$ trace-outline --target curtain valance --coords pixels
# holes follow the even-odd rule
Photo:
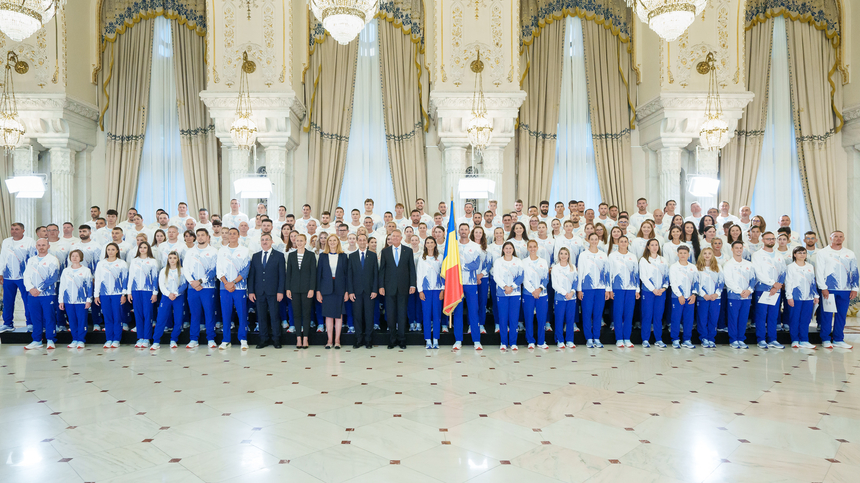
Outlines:
[[[588,21],[592,21],[610,31],[624,43],[628,42],[632,35],[633,23],[632,10],[628,8],[623,0],[522,0],[520,4],[520,21],[521,29],[520,40],[521,50],[524,45],[531,45],[535,37],[540,36],[542,29],[557,20],[561,20],[568,16],[576,16]]]

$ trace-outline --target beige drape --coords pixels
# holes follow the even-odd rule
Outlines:
[[[149,103],[150,71],[152,55],[153,20],[144,19],[117,37],[114,42],[107,43],[102,55],[103,69],[99,71],[100,105],[106,107],[100,122],[107,135],[105,158],[107,200],[106,205],[123,213],[133,205],[136,196],[139,168],[146,127],[147,109]]]
[[[553,170],[556,158],[557,129],[562,78],[564,43],[564,20],[562,19],[545,26],[531,44],[525,47],[529,66],[521,85],[527,95],[519,114],[519,127],[517,135],[518,163],[519,170],[518,174],[517,197],[521,199],[529,206],[549,197]]]
[[[584,38],[585,68],[589,101],[589,111],[598,181],[603,202],[629,209],[633,208],[633,188],[630,132],[635,126],[636,87],[628,85],[636,80],[632,59],[628,47],[632,44],[622,42],[621,38],[597,22],[584,19],[582,23]]]
[[[309,112],[305,127],[309,143],[308,174],[308,193],[309,203],[315,212],[334,211],[343,179],[352,115],[352,106],[358,45],[358,39],[343,47],[326,35],[321,43],[316,44],[310,57],[304,85],[304,100]]]
[[[812,229],[825,239],[831,232],[839,228],[838,221],[844,213],[837,200],[837,176],[845,176],[837,170],[834,151],[842,148],[835,143],[834,134],[841,121],[835,114],[835,106],[841,106],[841,74],[834,75],[835,88],[828,80],[828,76],[835,71],[835,52],[824,34],[808,23],[793,21],[786,21],[789,56],[789,73],[793,115],[802,186]],[[834,98],[830,99],[832,87]]]
[[[388,22],[384,16],[378,22],[380,65],[387,147],[394,190],[395,199],[409,206],[414,199],[427,197],[427,183],[424,132],[427,120],[422,103],[424,92],[428,86],[424,79],[422,39],[406,32],[394,22]],[[420,8],[421,1],[410,1],[414,9]],[[413,10],[411,20],[416,21],[417,12]]]
[[[188,203],[193,214],[202,207],[217,212],[221,197],[219,165],[217,155],[217,142],[212,121],[207,108],[198,95],[206,88],[205,47],[205,39],[196,32],[180,25],[175,19],[172,23],[172,33],[179,120],[181,140],[181,150]]]
[[[728,201],[731,206],[747,206],[751,204],[760,162],[767,115],[769,78],[771,65],[771,51],[773,36],[773,20],[768,18],[745,32],[746,83],[747,89],[755,95],[753,99],[745,108],[732,139],[722,150],[720,165],[720,178],[719,199]]]

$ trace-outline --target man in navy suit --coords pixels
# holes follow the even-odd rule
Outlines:
[[[357,237],[358,250],[349,255],[347,287],[350,299],[353,303],[353,309],[355,333],[355,339],[354,348],[359,348],[363,341],[367,349],[372,348],[374,301],[377,295],[378,285],[378,261],[375,253],[369,250],[367,246],[367,237],[364,233]]]
[[[280,302],[285,294],[286,272],[285,259],[282,253],[272,248],[272,238],[270,234],[262,234],[260,242],[262,250],[252,256],[249,273],[247,289],[249,301],[257,303],[256,313],[258,318],[259,334],[259,342],[256,348],[261,349],[266,347],[271,336],[273,347],[277,349],[281,348],[280,338],[281,334],[281,326],[278,315]]]
[[[390,246],[383,249],[381,253],[378,282],[379,286],[379,294],[385,297],[386,318],[388,322],[390,337],[388,348],[392,349],[398,344],[402,350],[406,348],[405,328],[407,321],[407,315],[408,295],[416,292],[416,272],[414,262],[413,252],[410,247],[401,245],[402,233],[396,229],[390,235]]]

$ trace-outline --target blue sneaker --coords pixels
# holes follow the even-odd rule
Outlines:
[[[695,345],[689,340],[685,340],[681,345],[681,347],[688,349],[695,349]]]
[[[662,349],[667,348],[667,345],[661,340],[657,340],[654,345],[657,347]]]
[[[645,348],[650,348],[650,343],[647,341],[643,341],[642,343],[642,347]]]
[[[759,341],[758,344],[757,344],[760,349],[768,349],[768,344],[763,340],[761,341]]]
[[[587,348],[594,348],[594,344],[592,339],[588,339],[586,345]]]
[[[747,349],[750,347],[742,341],[739,341],[737,342],[739,350],[740,349]]]
[[[425,339],[425,349],[433,349],[432,344],[430,339]]]
[[[776,341],[773,341],[767,344],[768,348],[779,349],[783,349],[786,347]]]
[[[433,339],[432,342],[432,349],[439,349],[438,341],[437,339]]]
[[[675,349],[679,349],[681,348],[680,341],[678,340],[673,340],[672,345],[673,348]]]
[[[596,348],[604,348],[603,344],[601,343],[599,339],[594,339],[593,342],[593,347]]]

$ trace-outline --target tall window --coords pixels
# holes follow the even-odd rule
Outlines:
[[[154,22],[150,93],[145,136],[140,167],[137,194],[135,206],[147,225],[158,221],[151,218],[157,209],[164,208],[173,216],[175,207],[182,201],[186,201],[186,190],[180,144],[180,133],[172,42],[171,21],[159,15]]]
[[[596,207],[601,202],[601,198],[596,168],[590,120],[587,86],[585,71],[584,41],[581,18],[568,16],[565,21],[565,44],[559,114],[556,159],[551,189],[551,202],[561,201],[566,204],[570,200],[584,200],[587,207]]]
[[[800,239],[810,228],[809,217],[801,184],[798,154],[795,138],[789,77],[787,36],[784,17],[773,18],[774,24],[766,124],[763,142],[762,153],[751,206],[753,214],[761,215],[775,233],[780,217],[785,214],[789,215],[792,221],[791,226],[793,234],[797,233]]]
[[[349,144],[347,150],[345,171],[338,204],[347,211],[357,208],[363,211],[365,198],[373,198],[378,211],[393,210],[395,199],[387,149],[382,94],[378,38],[378,20],[374,19],[365,26],[359,37],[359,48],[355,78],[355,86]]]

